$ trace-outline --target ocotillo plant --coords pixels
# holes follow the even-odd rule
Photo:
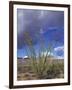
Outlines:
[[[25,31],[24,35],[25,39],[24,37],[25,40],[24,41],[27,46],[27,49],[26,49],[28,56],[29,57],[31,62],[30,63],[31,68],[36,75],[40,78],[42,78],[47,74],[48,68],[48,60],[47,62],[48,56],[48,51],[50,54],[52,50],[52,46],[50,45],[49,44],[47,49],[44,44],[45,43],[41,43],[44,41],[40,40],[40,47],[38,55],[38,57],[36,56],[36,52],[34,47],[32,39],[27,31],[26,33]],[[43,53],[47,52],[46,53],[46,54]],[[28,48],[28,52],[27,50]]]

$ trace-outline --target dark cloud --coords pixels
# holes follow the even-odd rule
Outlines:
[[[32,10],[22,9],[18,9],[17,12],[17,33],[18,31],[17,36],[17,43],[18,49],[24,47],[25,43],[24,41],[25,39],[24,33],[27,32],[29,33],[29,37],[32,38],[33,44],[36,44],[38,41],[39,36],[40,37],[41,32],[42,30],[42,34],[43,34],[49,30],[54,30],[52,32],[56,31],[55,30],[54,28],[56,27],[57,28],[55,29],[64,27],[64,15],[63,11],[54,11],[40,10]],[[52,28],[54,29],[51,29]],[[45,35],[44,36],[45,38]],[[47,36],[48,38],[48,35]]]

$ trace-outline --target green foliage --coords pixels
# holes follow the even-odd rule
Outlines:
[[[48,61],[48,59],[51,60],[47,57],[51,55],[48,55],[51,54],[52,50],[53,50],[52,45],[53,44],[49,44],[47,49],[44,44],[44,40],[42,39],[40,39],[41,44],[40,45],[40,49],[37,57],[36,53],[33,43],[32,38],[30,37],[28,32],[25,32],[24,34],[25,40],[24,41],[27,46],[26,50],[27,52],[27,54],[30,60],[30,64],[29,62],[30,67],[32,70],[37,76],[37,77],[41,79],[42,77],[42,79],[45,78],[56,78],[60,77],[60,73],[64,73],[64,67],[62,63],[54,63],[50,64]],[[45,53],[46,51],[46,55]],[[48,53],[49,51],[49,54]]]
[[[53,78],[59,78],[63,77],[64,70],[64,66],[63,63],[52,63],[49,67],[49,68],[47,72],[47,78],[50,78],[48,79]]]

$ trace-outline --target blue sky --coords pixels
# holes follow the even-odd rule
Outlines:
[[[46,48],[51,44],[53,49],[52,51],[52,55],[59,58],[63,58],[64,56],[64,12],[62,11],[58,11],[44,10],[40,10],[24,9],[17,9],[17,55],[18,57],[22,57],[27,56],[26,50],[27,46],[25,43],[25,38],[24,33],[27,32],[28,32],[29,38],[31,38],[33,43],[34,48],[36,52],[37,55],[38,53],[40,48],[40,44],[43,43]]]

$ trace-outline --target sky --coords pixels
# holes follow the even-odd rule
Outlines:
[[[29,34],[28,35],[28,40],[31,39],[37,56],[40,49],[41,45],[45,45],[44,46],[46,49],[45,49],[44,53],[46,53],[46,50],[49,47],[47,46],[51,46],[52,48],[51,55],[52,55],[58,58],[64,58],[64,13],[63,11],[59,11],[45,10],[39,10],[35,9],[37,10],[31,9],[17,9],[17,57],[23,57],[28,56],[28,55],[27,51],[28,47],[26,43],[26,38],[25,33]]]

